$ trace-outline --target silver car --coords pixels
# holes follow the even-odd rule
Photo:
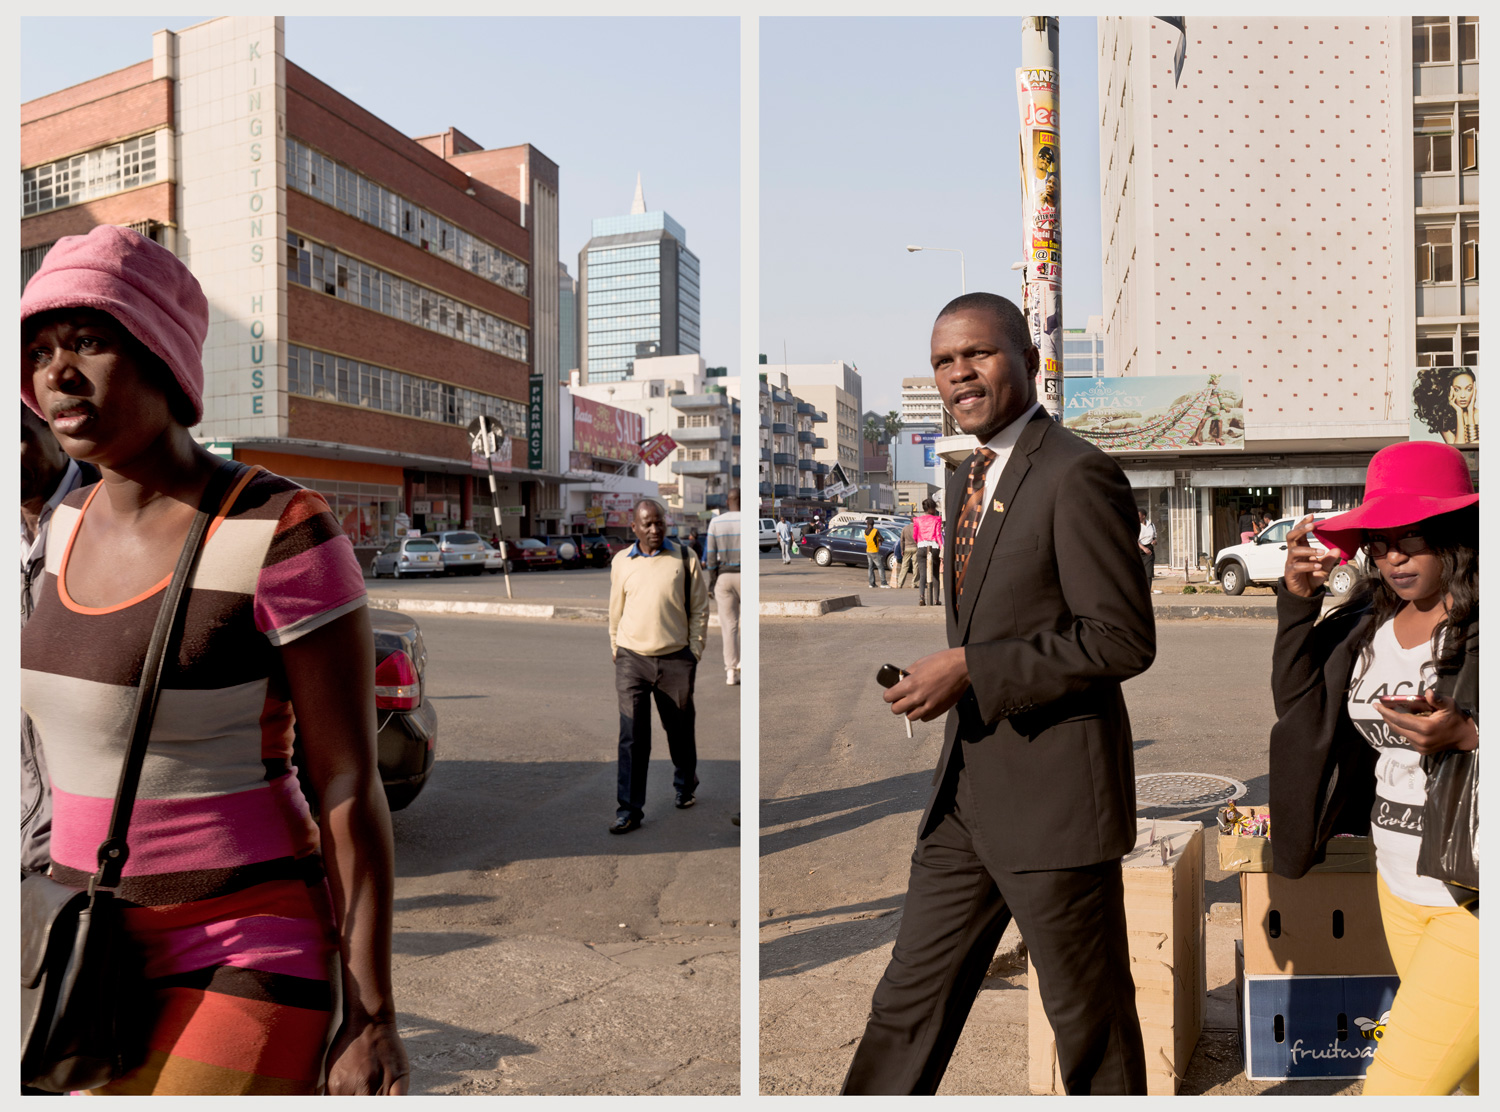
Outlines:
[[[388,575],[398,579],[404,575],[441,575],[445,571],[437,542],[429,538],[419,537],[415,538],[401,538],[390,543],[372,561],[371,574],[375,578]]]
[[[482,575],[485,569],[486,557],[484,543],[476,532],[465,530],[456,530],[422,534],[424,538],[433,540],[438,546],[444,571],[450,574],[461,574]]]

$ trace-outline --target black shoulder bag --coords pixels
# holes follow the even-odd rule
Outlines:
[[[225,463],[211,477],[164,595],[144,660],[135,706],[132,736],[119,779],[108,834],[97,850],[97,869],[84,892],[62,885],[43,872],[27,875],[21,884],[21,1075],[24,1085],[58,1093],[98,1088],[130,1071],[144,1060],[149,1026],[139,1011],[146,991],[139,958],[125,933],[114,892],[129,855],[127,834],[163,675],[178,635],[182,596],[195,567],[209,523],[241,466]]]

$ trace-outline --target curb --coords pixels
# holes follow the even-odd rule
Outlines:
[[[473,600],[443,600],[381,597],[369,597],[368,604],[373,608],[406,612],[450,615],[467,614],[494,617],[607,622],[609,617],[608,608],[513,602],[497,602]],[[710,610],[708,625],[715,628],[719,626],[718,615]]]
[[[815,617],[836,611],[859,607],[861,603],[858,595],[846,595],[813,600],[761,602],[759,612],[761,616],[790,616]]]
[[[1154,616],[1158,619],[1181,620],[1211,617],[1230,618],[1246,618],[1276,620],[1278,611],[1275,606],[1257,605],[1176,605],[1158,604],[1153,607]]]

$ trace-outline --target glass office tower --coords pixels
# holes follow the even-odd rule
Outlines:
[[[584,382],[618,381],[631,377],[635,358],[700,353],[699,259],[687,248],[684,228],[663,211],[638,211],[622,216],[596,218],[592,225],[593,236],[579,254],[581,368]]]

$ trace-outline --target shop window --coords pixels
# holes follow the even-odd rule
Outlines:
[[[1453,279],[1453,228],[1449,225],[1422,226],[1417,229],[1417,279],[1419,283],[1428,284],[1452,283]]]
[[[1413,19],[1413,60],[1415,64],[1451,62],[1451,30],[1449,17],[1428,17]]]

